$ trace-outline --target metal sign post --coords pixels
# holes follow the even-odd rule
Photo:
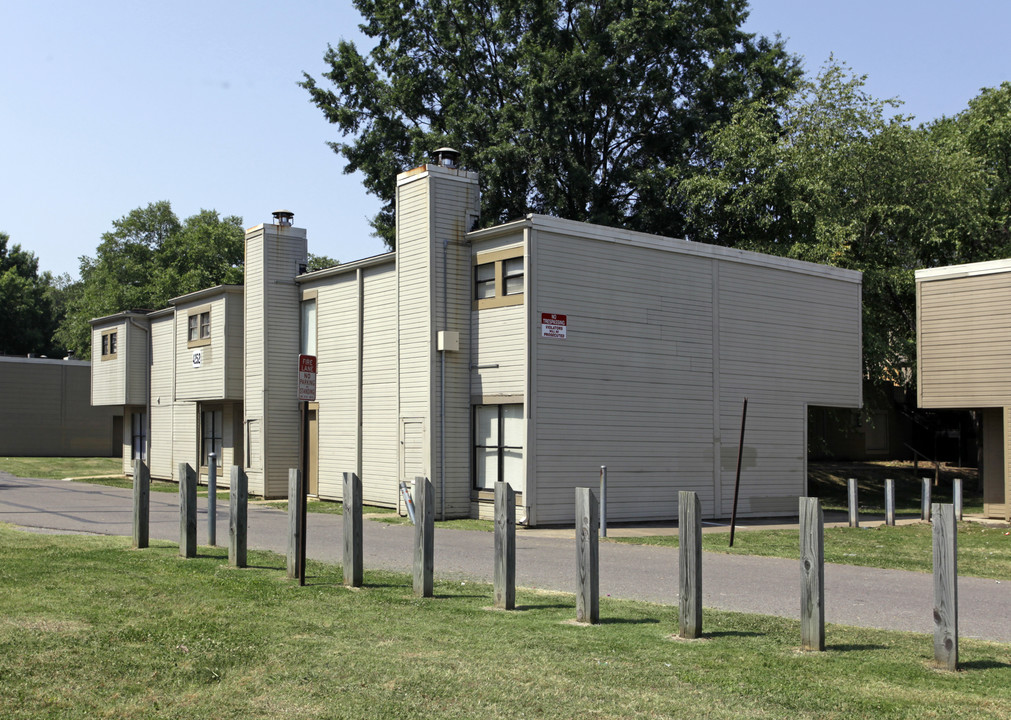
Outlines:
[[[301,460],[301,474],[298,491],[301,502],[299,522],[299,547],[297,551],[297,562],[299,585],[305,586],[307,510],[309,470],[309,403],[315,401],[317,366],[317,356],[300,354],[298,374],[298,399],[302,404]]]
[[[208,455],[208,544],[212,547],[216,545],[216,480],[217,470],[216,455],[212,450]]]

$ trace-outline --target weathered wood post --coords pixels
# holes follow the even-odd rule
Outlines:
[[[434,565],[434,516],[435,506],[434,486],[428,478],[417,476],[414,481],[414,498],[416,522],[415,526],[415,534],[413,586],[415,595],[425,597],[433,597]]]
[[[958,617],[957,594],[957,546],[955,517],[953,504],[934,504],[933,509],[933,568],[934,602],[933,609],[934,631],[934,651],[935,665],[940,668],[952,671],[958,670]]]
[[[895,484],[894,479],[885,479],[885,503],[886,525],[891,526],[895,526]]]
[[[701,506],[697,493],[693,491],[679,491],[678,509],[679,549],[679,634],[681,638],[696,639],[702,636],[702,546]]]
[[[229,498],[229,548],[228,553],[229,565],[242,568],[247,566],[248,490],[248,477],[241,467],[233,465],[231,468]]]
[[[180,533],[179,552],[182,557],[190,558],[196,556],[197,540],[197,483],[196,472],[186,463],[179,463],[178,468],[180,513]]]
[[[503,481],[495,483],[494,508],[495,517],[494,544],[494,607],[509,610],[515,609],[515,577],[516,573],[515,552],[515,492],[508,483]]]
[[[921,478],[921,519],[924,521],[930,521],[931,517],[931,480],[928,476]]]
[[[801,589],[801,651],[823,651],[825,647],[824,612],[824,520],[819,498],[801,497],[799,501],[799,510]]]
[[[847,482],[848,500],[848,505],[849,527],[859,527],[858,502],[858,495],[857,480],[854,478],[849,478]]]
[[[962,521],[963,517],[963,486],[961,478],[955,478],[953,481],[953,486],[952,490],[953,496],[953,503],[956,523]]]
[[[598,499],[592,488],[575,488],[575,499],[577,583],[577,622],[595,624],[599,622],[599,559],[598,516],[599,508]]]
[[[361,480],[357,474],[352,472],[343,472],[343,577],[345,585],[351,587],[361,587],[363,583],[363,518],[362,485]]]
[[[301,471],[295,468],[289,468],[288,501],[289,526],[287,556],[287,578],[294,579],[302,577],[300,561],[300,554],[301,508],[302,496],[300,492],[301,484]]]
[[[150,479],[149,470],[145,462],[140,459],[134,459],[133,468],[133,548],[149,548],[150,496]]]

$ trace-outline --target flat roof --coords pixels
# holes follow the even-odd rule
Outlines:
[[[1011,259],[1001,259],[999,260],[987,261],[946,266],[934,268],[928,268],[915,271],[915,281],[928,281],[1002,273],[1011,271]]]

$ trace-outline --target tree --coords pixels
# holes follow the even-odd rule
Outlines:
[[[902,115],[886,119],[886,109],[898,103],[875,99],[864,91],[864,78],[851,75],[846,67],[831,60],[815,79],[803,82],[782,108],[758,100],[739,104],[731,121],[709,132],[713,156],[707,171],[684,184],[700,240],[863,271],[864,370],[871,379],[912,382],[912,373],[906,371],[915,359],[915,308],[914,269],[984,259],[993,251],[977,242],[986,222],[987,175],[980,162],[963,147],[923,128],[913,128]]]
[[[422,162],[434,148],[447,144],[460,149],[467,164],[481,170],[483,221],[490,225],[534,212],[670,235],[686,232],[686,207],[678,187],[709,155],[704,131],[729,118],[734,103],[749,98],[773,103],[800,78],[797,60],[786,53],[780,40],[758,38],[740,30],[748,11],[744,0],[424,0],[354,0],[364,19],[361,30],[377,44],[365,57],[347,40],[326,51],[328,88],[306,73],[302,83],[313,101],[349,141],[330,144],[346,161],[345,172],[362,171],[367,189],[385,203],[371,224],[392,249],[395,177],[399,171]]]
[[[9,247],[10,236],[0,231],[0,354],[23,355],[30,353],[53,354],[52,336],[55,325],[53,307],[50,291],[52,280],[50,273],[38,273],[38,260],[34,253],[23,250],[19,243]]]
[[[90,357],[91,344],[90,319],[126,310],[149,310],[165,307],[171,298],[218,284],[241,284],[243,280],[244,236],[241,218],[234,216],[220,217],[216,211],[204,210],[180,223],[168,201],[162,201],[134,210],[113,223],[113,229],[103,235],[94,257],[83,256],[80,260],[80,285],[67,291],[67,315],[57,331],[57,338],[69,349],[82,358]]]

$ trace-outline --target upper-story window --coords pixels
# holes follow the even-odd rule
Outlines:
[[[315,297],[302,299],[301,304],[300,345],[300,354],[316,356],[317,352],[317,301]]]
[[[118,330],[103,331],[101,338],[101,356],[102,360],[113,359],[117,357],[118,349]]]
[[[522,246],[503,250],[481,253],[475,256],[474,271],[474,309],[481,309],[523,304],[525,266]]]
[[[205,309],[198,309],[190,312],[188,316],[187,335],[188,347],[192,347],[210,344],[211,332],[211,317],[210,308]]]

